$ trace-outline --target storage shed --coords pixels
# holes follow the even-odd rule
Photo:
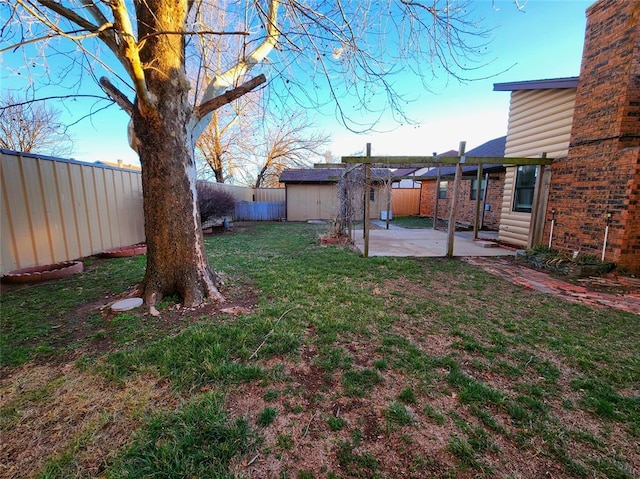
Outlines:
[[[339,205],[338,192],[338,182],[347,169],[343,167],[329,168],[288,169],[280,174],[280,182],[285,184],[286,198],[286,217],[288,221],[329,220],[334,219]],[[370,219],[379,219],[387,202],[387,195],[391,194],[390,188],[385,188],[384,184],[392,177],[389,169],[375,168],[371,170],[371,188],[367,195],[367,199],[370,203]],[[364,194],[362,194],[358,210],[358,217],[362,218],[362,205],[364,201]]]

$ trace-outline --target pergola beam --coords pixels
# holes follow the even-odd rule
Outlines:
[[[369,157],[357,156],[345,156],[340,159],[344,163],[356,163],[386,166],[392,165],[401,166],[409,168],[432,167],[461,164],[466,165],[492,164],[513,165],[550,165],[554,160],[550,158],[525,158],[503,157],[470,157],[466,156],[444,157],[397,156],[373,156]]]

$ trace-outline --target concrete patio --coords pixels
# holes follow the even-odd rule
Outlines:
[[[447,250],[447,232],[431,229],[411,229],[390,225],[390,229],[384,229],[384,222],[372,221],[371,225],[369,245],[369,256],[425,257],[445,257]],[[497,244],[490,241],[495,238],[495,233],[487,232],[480,232],[481,239],[474,241],[471,232],[457,232],[454,237],[454,256],[458,257],[481,256],[504,256],[515,255],[515,251],[497,246]],[[354,242],[360,252],[364,252],[364,245],[363,230],[354,230]]]

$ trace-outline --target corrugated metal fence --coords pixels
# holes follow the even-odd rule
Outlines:
[[[2,150],[1,155],[0,183],[2,191],[1,208],[1,273],[32,266],[51,264],[96,254],[111,248],[138,243],[144,240],[141,178],[138,172],[109,167]]]
[[[4,150],[0,150],[0,275],[12,270],[67,261],[100,253],[109,249],[138,243],[145,241],[142,199],[141,172],[107,166]],[[257,220],[271,219],[277,220],[283,217],[285,190],[255,189],[223,184],[213,184],[218,188],[231,192],[240,204],[253,201],[258,211],[265,211]],[[281,209],[271,206],[260,206],[261,202],[282,204]]]

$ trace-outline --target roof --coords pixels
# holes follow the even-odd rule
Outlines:
[[[305,169],[285,169],[280,175],[279,181],[283,183],[337,183],[338,179],[341,177],[345,170],[344,168],[309,168]],[[391,170],[384,168],[371,168],[371,177],[373,181],[389,178],[391,175]]]
[[[466,155],[472,157],[503,157],[505,153],[506,143],[506,136],[502,136],[488,141],[466,152]]]
[[[458,150],[449,150],[442,153],[440,153],[435,155],[436,158],[441,157],[447,157],[454,156],[458,156]]]
[[[403,176],[407,176],[413,174],[416,170],[417,172],[417,168],[398,168],[393,171],[393,175],[398,177]]]
[[[486,142],[468,151],[465,155],[471,157],[504,157],[506,142],[506,135]],[[478,165],[462,165],[462,170],[463,176],[475,175],[478,169]],[[487,164],[483,165],[483,172],[501,171],[505,169],[504,165],[500,164]],[[455,174],[456,166],[439,167],[441,176],[451,176]],[[438,174],[438,168],[433,168],[419,177],[423,179],[435,179]]]
[[[563,77],[565,78],[560,78],[536,80],[523,81],[499,83],[495,83],[493,87],[493,91],[506,91],[529,90],[554,89],[558,89],[577,88],[578,77]]]

